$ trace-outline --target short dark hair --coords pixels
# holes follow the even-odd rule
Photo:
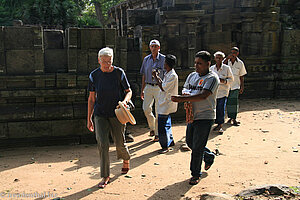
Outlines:
[[[237,47],[232,47],[231,50],[235,50],[235,51],[239,52],[239,48]]]
[[[200,51],[198,52],[197,52],[195,56],[196,58],[200,58],[207,62],[211,61],[211,54],[207,51]]]
[[[172,55],[173,54],[168,54],[167,56],[166,54],[165,60],[166,64],[171,68],[175,68],[174,67],[176,63],[176,56]]]

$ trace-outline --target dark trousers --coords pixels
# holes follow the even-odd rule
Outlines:
[[[237,90],[230,90],[227,103],[227,112],[228,118],[235,119],[236,119],[238,111],[239,104],[238,100],[239,94],[239,89],[235,89]]]
[[[217,123],[219,125],[224,123],[225,111],[226,104],[227,100],[227,97],[222,97],[224,98],[219,98],[217,99],[216,112],[216,119],[215,123]]]
[[[214,162],[215,154],[212,152],[206,147],[204,149],[203,159],[204,157],[204,162],[208,165],[212,165]]]
[[[212,126],[214,122],[214,120],[210,119],[205,119],[203,120],[196,120],[192,123],[187,125],[186,136],[186,142],[189,148],[192,149],[191,160],[190,165],[191,175],[194,177],[200,177],[201,175],[201,168],[203,157],[204,150],[207,143],[208,137]]]
[[[169,147],[169,146],[173,140],[173,137],[171,127],[171,116],[169,115],[163,115],[159,114],[158,117],[158,130],[159,142],[162,148],[166,148]]]

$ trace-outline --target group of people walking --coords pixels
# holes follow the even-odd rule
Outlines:
[[[178,76],[174,69],[176,62],[176,56],[169,54],[166,56],[160,53],[160,42],[157,40],[151,40],[149,44],[151,54],[144,58],[140,71],[142,75],[141,98],[143,101],[143,110],[147,120],[150,130],[150,136],[154,137],[153,142],[160,142],[161,148],[158,153],[168,153],[170,145],[174,147],[175,143],[172,132],[171,113],[176,113],[178,102],[185,102],[185,106],[187,113],[186,144],[192,150],[190,168],[192,177],[189,182],[192,186],[200,182],[202,161],[204,158],[205,166],[205,170],[208,170],[212,164],[214,159],[214,155],[206,146],[209,134],[214,123],[218,124],[213,130],[220,134],[224,131],[222,127],[224,123],[226,103],[229,122],[236,126],[240,125],[236,118],[238,111],[238,95],[242,93],[244,89],[244,81],[243,76],[247,73],[244,64],[238,57],[239,51],[238,47],[233,47],[230,54],[226,57],[223,52],[217,51],[214,55],[215,65],[211,66],[211,56],[209,52],[205,51],[199,51],[195,56],[195,71],[188,75],[184,84],[182,94],[178,96]],[[92,72],[89,77],[89,91],[87,125],[88,130],[95,132],[100,158],[100,168],[102,180],[97,187],[103,188],[109,183],[110,177],[110,166],[108,154],[109,150],[109,135],[111,134],[116,146],[117,154],[118,159],[123,159],[122,174],[126,174],[129,170],[129,165],[130,155],[125,142],[125,125],[121,124],[115,116],[114,111],[120,100],[125,106],[133,95],[125,73],[121,68],[112,65],[113,61],[113,50],[107,47],[100,50],[98,54],[98,59],[100,66]],[[155,116],[153,113],[152,108],[155,101]],[[117,78],[118,74],[121,74],[121,78]],[[121,95],[124,91],[126,95]]]

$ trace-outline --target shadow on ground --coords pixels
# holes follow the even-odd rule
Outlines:
[[[170,185],[166,186],[166,187],[159,190],[151,196],[148,200],[155,200],[168,199],[177,200],[182,199],[185,195],[193,186],[188,184],[189,180],[190,179],[186,179],[186,180]],[[201,179],[208,177],[206,172],[203,172]],[[201,184],[201,181],[200,182]]]

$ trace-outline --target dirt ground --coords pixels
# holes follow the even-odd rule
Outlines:
[[[186,126],[184,122],[173,123],[173,132],[176,144],[172,151],[166,154],[157,154],[160,147],[159,143],[154,143],[149,136],[149,129],[144,125],[138,125],[129,127],[135,138],[135,142],[128,144],[132,156],[131,163],[131,168],[127,176],[120,174],[122,162],[116,159],[115,147],[110,148],[112,182],[104,189],[98,189],[96,184],[100,181],[99,166],[99,158],[96,145],[82,145],[8,149],[0,151],[0,199],[54,199],[59,197],[66,199],[84,199],[88,200],[97,199],[183,199],[197,196],[206,192],[211,192],[235,194],[252,186],[267,184],[283,184],[289,186],[300,186],[300,151],[300,125],[300,100],[242,100],[238,120],[242,124],[238,127],[225,124],[225,131],[222,136],[212,131],[207,146],[212,150],[218,149],[220,153],[212,167],[207,171],[203,171],[203,176],[199,184],[191,187],[188,183],[190,176],[189,164],[191,151],[183,152],[179,149],[184,139]]]

